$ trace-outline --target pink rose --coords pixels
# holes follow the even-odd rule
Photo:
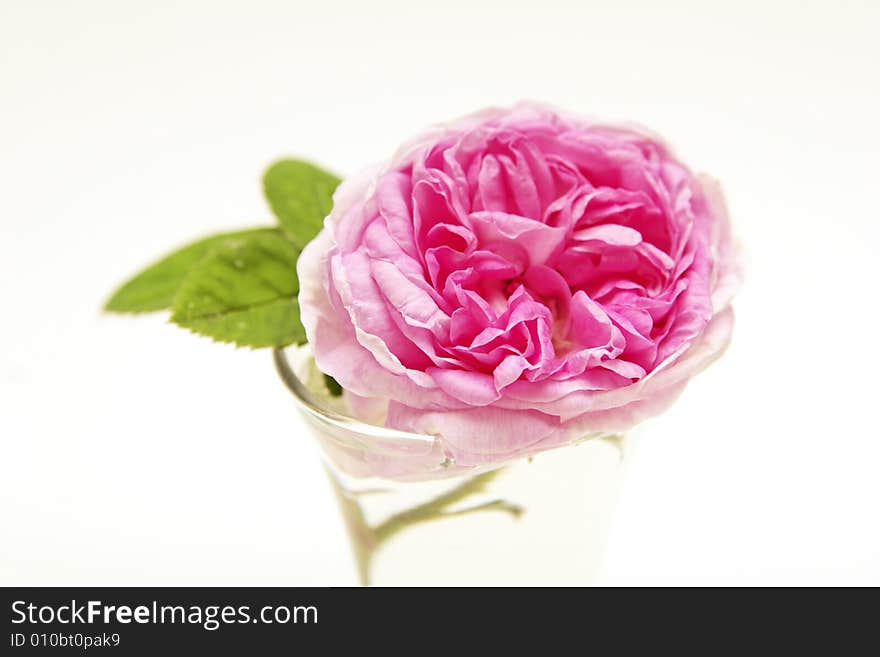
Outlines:
[[[462,467],[490,465],[599,433],[622,431],[667,408],[690,378],[719,356],[729,342],[734,318],[729,302],[738,280],[725,206],[715,183],[691,173],[660,140],[640,129],[599,124],[532,104],[481,112],[436,129],[399,151],[392,161],[342,183],[322,232],[304,250],[298,264],[302,319],[319,368],[337,379],[349,394],[352,407],[374,416],[378,405],[388,427],[438,436],[441,455]]]

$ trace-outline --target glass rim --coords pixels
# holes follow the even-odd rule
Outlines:
[[[389,439],[434,444],[440,436],[405,431],[365,422],[322,405],[318,398],[312,393],[296,373],[289,360],[286,351],[289,347],[276,347],[272,349],[273,359],[277,373],[301,410],[321,423],[335,427],[347,432],[352,432],[374,438]]]

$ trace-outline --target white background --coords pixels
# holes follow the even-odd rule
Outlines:
[[[666,135],[686,162],[721,179],[748,261],[748,282],[737,299],[738,327],[728,355],[695,380],[672,411],[650,423],[631,467],[602,582],[609,584],[880,584],[877,298],[880,117],[880,4],[873,2],[522,2],[159,2],[1,0],[0,5],[0,313],[0,584],[345,584],[352,578],[342,528],[312,445],[264,353],[219,346],[166,324],[164,317],[104,317],[98,309],[115,284],[171,247],[208,232],[269,221],[258,187],[262,168],[285,153],[309,157],[345,174],[382,157],[425,125],[490,105],[531,98],[609,119],[635,119]]]

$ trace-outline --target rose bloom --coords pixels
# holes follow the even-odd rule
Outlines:
[[[590,436],[623,431],[668,407],[691,377],[719,356],[730,340],[734,317],[729,301],[738,279],[725,206],[715,182],[692,173],[658,138],[640,129],[597,123],[533,104],[488,110],[437,128],[400,150],[391,161],[341,183],[322,231],[304,250],[298,264],[302,320],[318,367],[344,386],[352,414],[395,428],[439,437],[430,453],[416,455],[424,468],[441,459],[460,468],[491,465]],[[360,473],[404,474],[413,464],[394,466],[394,452],[380,456],[348,452],[348,470],[359,470],[351,461],[367,463]]]

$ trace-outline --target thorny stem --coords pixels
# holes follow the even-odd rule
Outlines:
[[[370,584],[370,567],[372,559],[378,549],[388,540],[403,530],[421,523],[485,511],[498,511],[508,513],[516,519],[525,511],[520,506],[498,499],[458,510],[449,510],[449,507],[473,495],[484,492],[487,486],[502,470],[498,469],[472,477],[451,490],[429,501],[393,515],[374,527],[370,527],[357,500],[343,488],[331,472],[330,478],[340,504],[344,518],[352,540],[354,554],[361,584],[365,586]]]

